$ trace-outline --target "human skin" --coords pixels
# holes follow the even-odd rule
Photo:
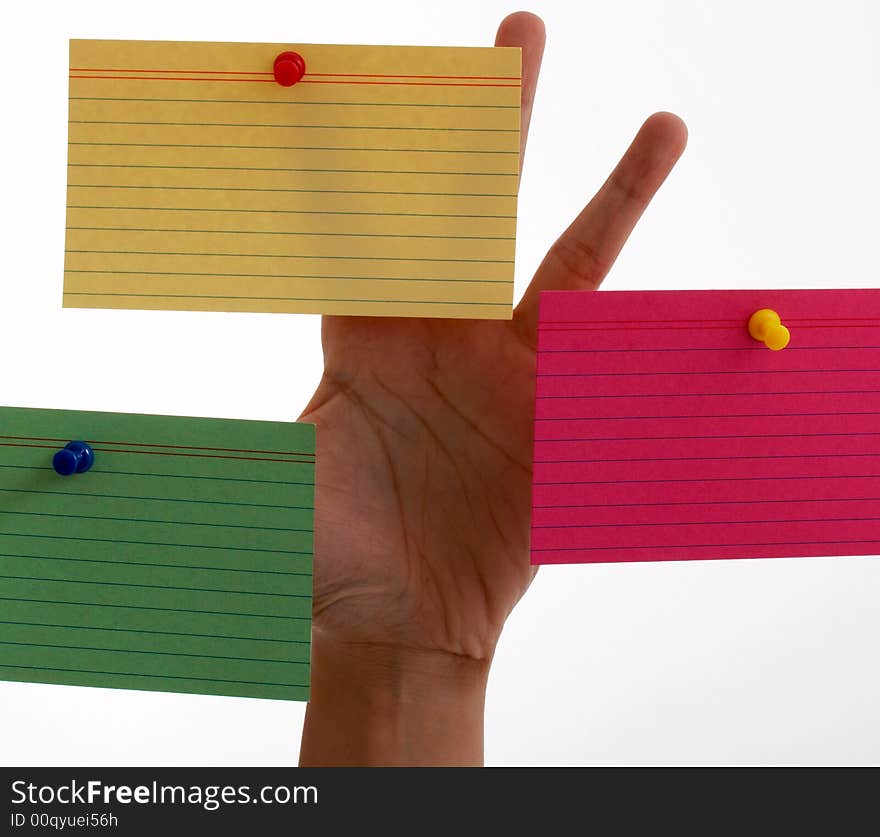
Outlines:
[[[323,318],[324,375],[301,420],[317,425],[316,537],[311,699],[307,708],[300,759],[302,765],[475,765],[483,763],[483,721],[486,685],[493,654],[506,619],[537,573],[529,561],[532,432],[538,294],[542,290],[593,290],[598,287],[649,202],[685,148],[687,133],[680,118],[661,112],[647,119],[609,179],[549,251],[510,321],[343,317]],[[500,24],[495,45],[523,48],[522,153],[525,145],[545,38],[543,22],[532,14],[516,12]]]

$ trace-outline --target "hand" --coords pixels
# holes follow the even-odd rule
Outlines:
[[[685,148],[685,125],[672,114],[656,114],[646,122],[608,181],[550,250],[510,321],[329,317],[323,320],[324,376],[301,420],[316,423],[318,444],[312,694],[303,739],[302,763],[479,763],[482,759],[483,698],[489,665],[504,622],[536,574],[529,562],[530,499],[537,306],[541,289],[597,289],[647,204]],[[523,47],[522,144],[524,148],[544,43],[544,24],[534,15],[519,12],[502,21],[495,45]]]

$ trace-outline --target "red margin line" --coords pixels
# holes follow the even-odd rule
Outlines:
[[[196,450],[222,452],[255,453],[297,456],[314,456],[306,452],[293,452],[269,450],[243,449],[235,449],[151,443],[138,443],[127,441],[106,441],[94,440],[91,444],[100,445],[142,447],[152,447],[185,450]],[[46,441],[64,443],[70,440],[50,437],[27,437],[4,435],[0,435],[0,439],[9,439],[19,441]]]
[[[306,73],[304,77],[355,77],[378,78],[453,79],[503,81],[520,81],[519,77],[473,76],[439,75],[395,74],[351,73]],[[233,71],[183,70],[139,69],[109,68],[89,68],[71,67],[69,72],[126,73],[153,73],[162,74],[179,73],[189,75],[262,75],[273,76],[273,72],[259,71]]]
[[[432,82],[356,81],[326,80],[316,80],[302,79],[298,84],[331,84],[364,85],[413,86],[443,86],[479,88],[484,87],[509,88],[519,88],[521,84]],[[69,79],[148,80],[169,81],[167,80],[184,81],[265,83],[276,84],[274,78],[269,79],[231,78],[213,78],[158,76],[79,75],[70,75]]]

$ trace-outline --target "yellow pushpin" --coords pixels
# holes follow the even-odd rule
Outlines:
[[[790,332],[782,323],[778,313],[770,309],[760,309],[751,316],[748,322],[748,332],[754,339],[762,342],[770,349],[776,351],[783,349],[787,346],[790,340]]]

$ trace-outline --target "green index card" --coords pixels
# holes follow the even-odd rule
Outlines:
[[[315,430],[306,424],[12,408],[0,408],[0,680],[295,700],[308,699],[312,594]],[[73,440],[87,442],[95,452],[94,466],[87,472],[62,477],[53,468],[53,455]]]

